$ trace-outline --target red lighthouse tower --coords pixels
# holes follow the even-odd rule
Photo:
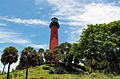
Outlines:
[[[59,27],[58,19],[54,17],[54,18],[51,19],[51,21],[50,26],[49,26],[51,30],[50,37],[50,44],[49,49],[51,50],[55,49],[53,48],[58,45],[58,30],[60,26]],[[55,54],[54,55],[55,57]]]

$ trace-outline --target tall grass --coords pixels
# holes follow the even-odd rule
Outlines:
[[[79,73],[81,74],[50,74],[49,75],[48,70],[43,70],[43,66],[46,66],[44,65],[40,66],[32,67],[29,68],[28,78],[31,79],[120,79],[120,76],[115,76],[111,74],[106,74],[98,72],[95,72],[91,74]],[[10,74],[10,79],[24,79],[25,77],[25,70],[14,70],[16,71],[12,71]],[[2,74],[4,75],[0,75],[0,79],[6,79],[6,74]]]

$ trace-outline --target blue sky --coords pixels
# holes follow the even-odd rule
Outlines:
[[[57,17],[59,20],[60,27],[59,30],[59,43],[66,42],[70,42],[72,43],[77,41],[80,37],[80,35],[83,29],[87,28],[87,24],[106,23],[116,20],[119,20],[120,18],[120,1],[118,0],[72,0],[0,0],[0,56],[2,53],[2,51],[5,47],[10,46],[14,46],[19,50],[19,54],[24,47],[31,46],[35,48],[36,49],[41,48],[48,49],[49,45],[50,31],[49,25],[51,21],[49,20],[53,17]],[[15,64],[13,64],[11,69],[18,64],[18,62]],[[0,69],[3,67],[1,63],[0,64]]]

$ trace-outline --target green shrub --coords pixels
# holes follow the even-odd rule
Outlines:
[[[45,70],[49,70],[51,68],[48,66],[44,66],[43,69]]]
[[[90,71],[92,69],[88,66],[84,66],[86,70],[86,71]]]

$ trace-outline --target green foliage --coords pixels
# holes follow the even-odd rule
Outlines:
[[[110,72],[114,73],[115,72],[119,73],[120,68],[119,63],[120,65],[120,53],[119,55],[120,47],[120,21],[115,21],[113,22],[112,22],[108,24],[100,24],[92,25],[88,25],[88,28],[84,30],[79,41],[79,47],[80,45],[82,52],[83,50],[83,53],[87,60],[93,59],[94,61],[94,63],[92,65],[93,68],[104,69],[108,72]]]
[[[44,50],[45,49],[41,48],[37,51],[40,53],[44,53]]]
[[[10,79],[11,76],[9,75],[10,67],[11,64],[17,62],[18,58],[18,51],[15,47],[11,46],[8,47],[6,47],[3,51],[2,58],[1,56],[1,61],[4,65],[3,71],[4,71],[5,65],[8,64],[8,68],[7,77],[5,78]]]
[[[43,62],[43,58],[41,57],[41,53],[45,51],[41,48],[40,48],[38,52],[32,47],[27,47],[23,49],[21,53],[22,53],[20,58],[20,62],[16,69],[23,69],[27,67],[41,65]]]
[[[74,62],[74,63],[78,64],[80,62],[78,61],[82,61],[80,60],[84,58],[84,54],[83,54],[80,46],[78,45],[80,44],[74,43],[73,43],[71,48],[70,51],[71,52],[70,55],[74,57],[72,57]]]
[[[46,50],[44,54],[44,56],[46,60],[46,62],[50,63],[51,65],[53,60],[54,59],[53,54],[51,50]]]
[[[86,73],[74,74],[50,74],[49,75],[48,70],[44,70],[43,67],[48,65],[40,65],[42,66],[30,67],[29,69],[29,73],[28,78],[31,79],[72,79],[70,78],[75,79],[119,79],[120,77],[120,76],[115,76],[112,74],[106,74],[98,72],[97,72],[90,74]],[[25,70],[15,70],[15,71],[10,73],[11,75],[11,79],[24,79],[25,77]],[[6,79],[6,74],[2,74],[4,75],[0,75],[0,79]]]
[[[50,66],[43,66],[44,71],[45,70],[49,70],[50,68]]]
[[[64,67],[58,66],[60,67],[50,67],[49,72],[49,74],[64,74],[66,70],[65,71]]]
[[[70,53],[71,44],[67,42],[63,43],[62,42],[59,46],[54,48],[54,50],[57,54],[57,58],[56,56],[57,60],[61,60],[63,62],[70,62],[71,63],[73,58],[72,57]]]
[[[1,62],[5,64],[11,63],[9,64],[15,63],[18,59],[18,51],[15,47],[11,46],[6,48],[3,50],[2,58],[1,56]]]

